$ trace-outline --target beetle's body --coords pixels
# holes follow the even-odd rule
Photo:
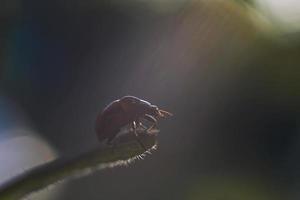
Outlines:
[[[157,106],[152,105],[148,102],[132,96],[125,96],[120,99],[114,101],[107,106],[105,108],[98,116],[96,122],[96,130],[98,138],[100,142],[106,139],[109,144],[116,136],[120,131],[121,128],[127,125],[133,125],[133,128],[136,129],[136,123],[140,123],[140,119],[145,119],[152,122],[156,125],[156,121],[155,117],[164,117],[168,113],[170,116],[171,114],[165,111],[159,110]]]
[[[105,108],[102,113],[98,115],[96,123],[96,130],[99,141],[104,141],[102,140],[108,139],[110,142],[117,135],[121,128],[129,124],[134,118],[131,113],[125,113],[121,106],[119,100],[115,100],[107,106]]]

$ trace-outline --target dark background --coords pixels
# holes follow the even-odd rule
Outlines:
[[[94,131],[94,122],[98,113],[108,103],[127,94],[137,96],[174,113],[174,118],[160,122],[159,149],[152,155],[129,166],[103,170],[92,175],[66,183],[56,196],[48,199],[190,199],[213,199],[217,200],[252,199],[299,199],[299,194],[299,119],[299,80],[300,46],[298,33],[288,34],[276,38],[263,22],[251,18],[253,7],[232,1],[176,1],[172,2],[114,1],[58,1],[14,1],[1,1],[0,16],[0,71],[0,112],[0,132],[2,141],[21,136],[12,130],[25,128],[31,130],[60,155],[77,154],[98,145]]]

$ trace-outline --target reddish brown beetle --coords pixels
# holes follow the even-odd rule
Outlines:
[[[145,149],[144,145],[139,141],[137,133],[137,126],[141,127],[146,131],[148,131],[155,127],[157,123],[157,118],[163,118],[168,117],[173,115],[166,111],[159,109],[156,105],[152,105],[148,102],[133,96],[125,96],[120,99],[114,101],[104,108],[104,109],[98,116],[96,122],[96,131],[98,139],[101,142],[107,139],[107,144],[111,144],[112,141],[117,135],[120,132],[121,128],[127,125],[131,125],[132,128],[137,140],[144,149]],[[144,126],[141,121],[142,120],[148,121],[153,124],[149,127]]]

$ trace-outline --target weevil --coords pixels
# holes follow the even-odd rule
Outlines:
[[[107,144],[111,144],[114,139],[120,131],[122,127],[129,125],[132,129],[136,139],[142,147],[146,150],[144,146],[138,138],[137,129],[138,126],[142,127],[146,131],[148,132],[152,129],[157,126],[157,122],[158,118],[164,118],[172,116],[170,112],[160,109],[157,106],[139,98],[132,96],[125,96],[121,98],[112,102],[104,108],[104,110],[98,114],[96,121],[96,127],[95,127],[98,139],[101,142],[105,140]],[[149,127],[145,126],[142,122],[143,119],[153,124]]]

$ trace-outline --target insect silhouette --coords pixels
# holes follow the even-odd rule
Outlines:
[[[137,128],[138,126],[142,128],[147,132],[157,126],[157,122],[158,118],[164,118],[172,116],[171,113],[160,109],[155,105],[153,105],[146,101],[133,96],[125,96],[121,98],[112,102],[104,108],[102,112],[98,114],[96,121],[96,131],[98,139],[101,142],[107,139],[106,144],[112,144],[113,139],[117,136],[120,131],[122,127],[129,125],[132,129],[136,139],[139,144],[146,150],[145,146],[143,144],[138,137]],[[143,124],[141,120],[145,120],[152,124],[152,125],[148,127]]]

